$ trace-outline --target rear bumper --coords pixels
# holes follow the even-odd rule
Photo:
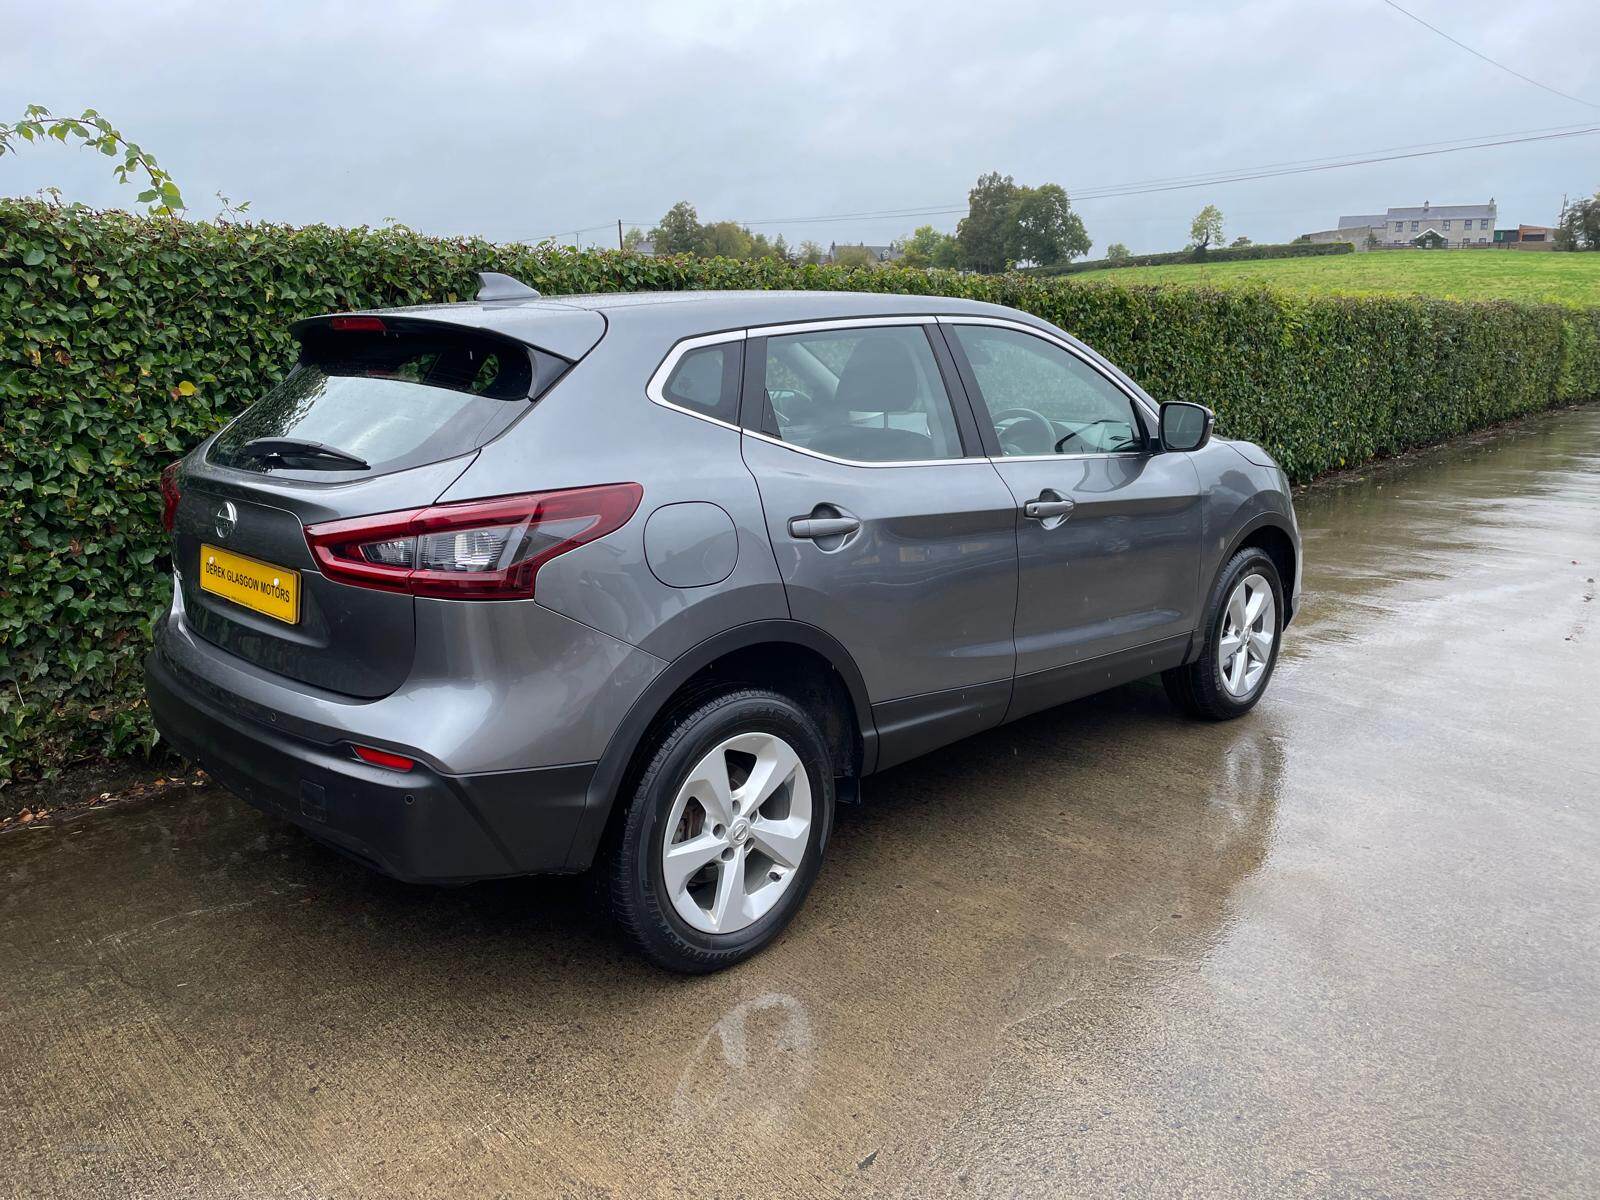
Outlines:
[[[162,736],[184,756],[200,764],[227,789],[262,810],[289,820],[317,838],[391,876],[411,882],[460,883],[484,878],[567,870],[568,855],[584,806],[595,763],[458,775],[443,774],[420,761],[407,773],[371,766],[355,758],[345,742],[312,742],[224,708],[204,695],[204,683],[170,662],[158,648],[145,659],[146,688],[152,714]]]

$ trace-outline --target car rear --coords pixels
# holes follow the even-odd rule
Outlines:
[[[519,748],[492,719],[511,689],[579,653],[615,669],[632,649],[532,602],[540,566],[627,523],[640,503],[639,485],[609,480],[587,488],[542,489],[533,477],[518,493],[437,503],[488,443],[512,435],[604,333],[595,314],[524,313],[516,335],[433,313],[343,314],[297,324],[301,357],[286,379],[161,480],[173,552],[174,600],[147,665],[148,694],[157,726],[168,740],[243,797],[400,878],[447,880],[562,868],[593,766],[528,732]],[[540,344],[543,325],[564,353]]]

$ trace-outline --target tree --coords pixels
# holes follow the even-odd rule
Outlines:
[[[944,235],[935,250],[932,264],[935,268],[956,269],[962,266],[962,251],[958,241],[953,235]]]
[[[663,217],[659,225],[650,231],[649,238],[657,254],[694,254],[699,252],[702,244],[702,230],[695,207],[686,201],[680,201],[672,206]]]
[[[868,268],[876,265],[877,261],[869,250],[863,245],[848,245],[835,247],[833,255],[833,262],[837,265],[854,268]]]
[[[947,267],[958,265],[960,258],[960,248],[955,236],[935,230],[932,225],[925,225],[917,228],[900,246],[902,254],[899,264],[913,268]]]
[[[1105,254],[1106,260],[1110,262],[1120,262],[1130,257],[1130,252],[1124,243],[1114,242],[1107,247]]]
[[[789,263],[793,261],[793,257],[781,232],[772,243],[772,256],[782,262]]]
[[[969,193],[969,214],[958,223],[956,236],[961,248],[963,265],[980,272],[993,273],[1006,267],[1008,242],[1015,240],[1008,236],[1014,219],[1012,210],[1019,190],[1012,177],[993,172],[981,176]]]
[[[629,227],[623,237],[622,247],[628,251],[637,252],[640,246],[646,239],[644,232],[636,227]]]
[[[1195,249],[1203,251],[1213,243],[1220,243],[1223,238],[1223,214],[1213,205],[1207,204],[1195,217],[1191,225],[1190,240]]]
[[[1033,187],[1019,186],[1012,177],[994,172],[981,176],[969,193],[969,214],[958,223],[956,240],[959,245],[959,264],[975,271],[991,273],[1005,270],[1013,261],[1052,266],[1087,253],[1092,244],[1080,218],[1072,211],[1068,194],[1058,184],[1048,183]]]
[[[820,245],[813,240],[803,240],[795,253],[800,264],[813,265],[820,264],[826,254]]]
[[[752,256],[753,240],[750,233],[731,221],[721,221],[702,226],[699,246],[695,251],[704,257],[720,257],[734,259],[744,259]]]
[[[167,172],[159,166],[154,158],[126,137],[93,109],[87,109],[77,118],[53,116],[44,106],[28,105],[21,119],[11,124],[0,123],[0,156],[18,151],[18,141],[31,143],[49,136],[64,144],[74,137],[85,147],[119,160],[112,170],[119,182],[128,183],[130,175],[143,175],[149,186],[138,195],[136,202],[148,205],[152,213],[175,216],[186,209],[180,189]],[[242,211],[247,205],[234,207],[234,211]]]
[[[1250,246],[1253,242],[1248,236],[1240,235],[1233,240],[1229,245],[1233,248],[1240,248]]]
[[[1007,216],[1009,226],[1006,237],[1008,260],[1044,266],[1052,266],[1087,253],[1092,244],[1081,220],[1072,210],[1067,193],[1057,184],[1048,183],[1033,187],[1018,188]]]
[[[1600,190],[1593,197],[1572,202],[1564,207],[1559,220],[1554,239],[1556,249],[1571,251],[1600,251]]]

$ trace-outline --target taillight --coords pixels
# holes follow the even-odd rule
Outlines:
[[[159,479],[159,484],[163,507],[162,512],[162,524],[164,531],[170,533],[174,528],[176,512],[181,498],[178,476],[181,462],[174,462],[162,470]]]
[[[554,557],[613,532],[629,520],[641,501],[643,488],[635,483],[621,483],[442,505],[308,526],[304,534],[323,575],[340,582],[431,597],[466,599],[515,599],[532,597],[537,570]]]

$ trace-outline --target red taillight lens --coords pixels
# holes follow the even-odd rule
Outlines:
[[[178,476],[181,463],[175,462],[164,468],[160,475],[159,484],[163,507],[162,514],[162,523],[164,531],[170,533],[174,528],[176,512],[181,498]]]
[[[643,487],[635,483],[622,483],[450,504],[309,526],[304,533],[323,575],[340,582],[433,597],[465,599],[515,599],[532,597],[537,570],[552,558],[617,530],[631,518],[642,498]]]
[[[385,332],[385,325],[381,318],[373,316],[341,316],[331,318],[330,325],[333,330],[343,332],[372,332],[381,333]]]
[[[415,764],[414,760],[401,755],[375,748],[352,744],[352,749],[358,758],[370,764],[402,772],[410,771]]]

